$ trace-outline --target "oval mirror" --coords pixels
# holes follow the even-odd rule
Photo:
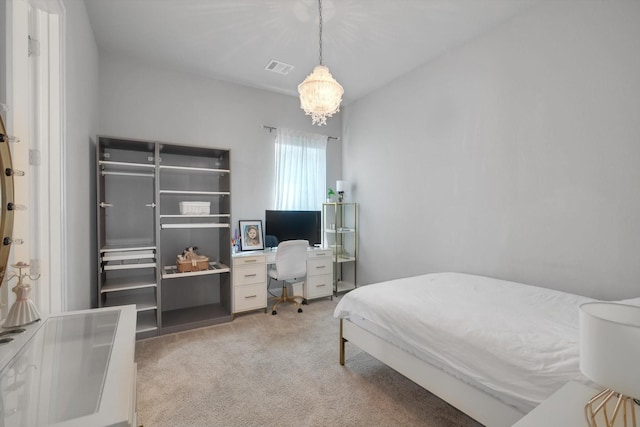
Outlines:
[[[0,214],[0,287],[3,283],[10,251],[13,226],[13,210],[9,210],[9,205],[13,200],[13,181],[11,156],[9,146],[9,140],[4,123],[0,115],[0,201],[1,205]]]

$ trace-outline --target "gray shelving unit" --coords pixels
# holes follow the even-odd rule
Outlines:
[[[137,338],[144,338],[228,321],[232,320],[230,267],[231,263],[230,238],[230,150],[189,146],[100,136],[98,140],[97,160],[98,168],[98,254],[99,260],[98,303],[99,307],[129,304],[137,304]],[[196,246],[199,253],[210,257],[209,269],[202,271],[179,273],[176,267],[176,257],[185,247]],[[207,201],[212,209],[208,215],[180,215],[179,204],[183,201]]]

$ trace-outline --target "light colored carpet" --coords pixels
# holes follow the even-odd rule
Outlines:
[[[136,360],[138,364],[138,423],[148,427],[179,427],[216,426],[233,427],[262,426],[471,426],[476,427],[480,425],[455,409],[354,346],[347,343],[345,367],[339,365],[339,321],[333,318],[333,310],[337,302],[337,298],[311,301],[300,315],[292,304],[280,307],[276,316],[259,311],[238,316],[230,323],[139,341],[136,346]]]

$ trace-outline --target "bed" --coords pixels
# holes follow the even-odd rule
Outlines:
[[[578,337],[579,306],[594,299],[553,290],[479,276],[457,273],[436,273],[385,282],[358,288],[342,296],[333,315],[340,319],[340,364],[345,365],[345,343],[349,342],[365,351],[483,424],[491,427],[510,426],[571,379],[589,383],[579,370]]]

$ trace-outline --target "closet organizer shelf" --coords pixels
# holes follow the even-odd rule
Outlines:
[[[131,260],[134,259],[155,259],[155,254],[153,250],[135,251],[126,250],[124,251],[111,251],[102,253],[102,260],[105,261]]]
[[[160,225],[162,229],[178,229],[201,228],[229,228],[230,226],[229,224],[221,223],[187,223],[183,224],[179,223],[165,223]]]
[[[210,262],[207,270],[187,272],[182,273],[177,270],[177,266],[167,266],[163,267],[163,271],[162,278],[165,279],[181,278],[186,277],[225,273],[230,271],[230,268],[226,265],[221,263],[215,262]]]
[[[176,166],[166,165],[162,165],[158,167],[161,170],[179,171],[184,172],[197,172],[214,173],[218,173],[222,174],[226,173],[230,173],[230,170],[224,169],[204,168],[196,167]]]
[[[97,154],[98,231],[99,291],[98,307],[125,304],[135,304],[137,313],[137,339],[144,338],[231,321],[231,274],[230,270],[231,250],[230,151],[225,149],[103,136],[99,136]],[[210,264],[207,270],[179,273],[175,264],[176,255],[191,246],[198,247],[202,253],[214,255],[216,262]],[[180,202],[202,201],[209,204],[211,209],[203,215],[180,215]]]
[[[230,214],[207,214],[203,215],[173,214],[161,214],[160,217],[161,219],[166,218],[230,218]]]
[[[147,243],[141,244],[137,243],[133,244],[117,244],[119,245],[112,244],[108,244],[103,246],[100,250],[101,253],[113,252],[118,251],[118,252],[131,251],[135,251],[156,250],[156,247],[151,241],[148,245]]]
[[[161,190],[158,192],[162,195],[167,195],[171,194],[180,195],[200,195],[221,196],[226,196],[230,195],[230,192],[223,192],[201,191],[179,190]]]
[[[157,287],[155,274],[149,274],[143,276],[125,277],[109,279],[105,280],[101,288],[102,293],[114,292],[146,288]]]
[[[118,168],[147,169],[155,169],[155,164],[134,163],[130,162],[112,161],[108,161],[102,160],[98,164],[104,168],[114,168],[114,169]]]
[[[143,269],[141,268],[155,268],[156,264],[155,260],[151,259],[122,259],[124,260],[111,261],[107,261],[103,263],[103,270],[107,271],[114,270]]]

